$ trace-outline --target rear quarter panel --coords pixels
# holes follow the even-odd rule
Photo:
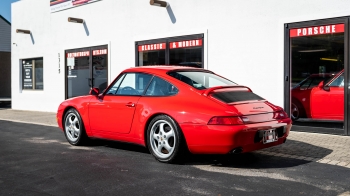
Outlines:
[[[178,124],[179,126],[191,124],[194,125],[206,125],[210,119],[214,116],[219,116],[236,115],[229,111],[226,111],[224,106],[211,100],[195,91],[187,90],[181,90],[177,95],[166,97],[141,97],[136,107],[131,133],[133,133],[136,138],[145,146],[145,133],[147,129],[148,124],[155,116],[163,114],[167,115],[174,119]]]

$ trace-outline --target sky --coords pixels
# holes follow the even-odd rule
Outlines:
[[[0,0],[0,15],[2,16],[10,22],[11,22],[11,3],[18,1],[19,0]]]

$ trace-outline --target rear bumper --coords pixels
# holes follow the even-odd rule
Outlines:
[[[292,125],[290,119],[286,119],[282,121],[276,121],[260,123],[235,126],[230,126],[222,125],[224,126],[214,125],[195,125],[181,124],[180,126],[186,139],[187,145],[191,153],[198,154],[226,154],[237,148],[242,148],[243,153],[279,145],[285,142],[286,139],[289,134]],[[276,129],[278,136],[278,140],[274,142],[270,143],[264,144],[262,140],[262,136],[261,132],[264,130],[268,130],[270,129]]]

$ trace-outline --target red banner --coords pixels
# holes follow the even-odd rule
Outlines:
[[[106,55],[107,53],[107,49],[101,49],[99,50],[93,50],[92,53],[93,51],[93,56],[102,55]]]
[[[166,43],[157,43],[157,44],[141,45],[138,46],[138,51],[146,51],[161,50],[165,50],[166,48]]]
[[[202,46],[202,39],[197,39],[199,40],[190,40],[184,41],[174,42],[170,42],[170,49],[181,48],[191,47]]]
[[[294,29],[290,29],[290,37],[296,37],[307,36],[320,35],[327,34],[340,33],[344,32],[344,24],[333,24],[331,25],[317,26],[301,28]]]
[[[90,52],[88,51],[84,51],[82,52],[77,52],[71,53],[67,53],[67,58],[78,57],[90,56]]]

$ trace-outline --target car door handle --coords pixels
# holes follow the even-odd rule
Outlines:
[[[131,107],[135,107],[135,104],[130,102],[126,104],[126,106]]]

